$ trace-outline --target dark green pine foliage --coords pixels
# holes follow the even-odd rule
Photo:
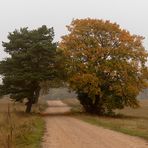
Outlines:
[[[41,89],[41,83],[46,81],[49,80],[53,80],[56,76],[57,72],[56,67],[57,64],[55,59],[56,57],[56,48],[57,44],[53,42],[54,34],[53,28],[47,28],[45,25],[35,30],[28,30],[28,28],[22,28],[19,30],[15,30],[13,33],[9,33],[8,38],[9,42],[3,42],[3,46],[6,53],[10,54],[10,57],[0,62],[0,74],[3,78],[3,83],[0,87],[0,93],[1,95],[5,95],[9,94],[11,98],[15,100],[16,101],[23,101],[24,98],[27,98],[28,102],[26,104],[26,112],[30,112],[31,110],[32,104],[37,103],[38,101],[39,94]]]

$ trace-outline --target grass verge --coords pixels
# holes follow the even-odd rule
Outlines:
[[[28,148],[40,148],[41,146],[41,142],[43,134],[44,128],[44,121],[42,120],[43,119],[37,116],[33,116],[35,117],[29,117],[33,119],[29,119],[31,120],[29,121],[24,124],[20,126],[19,127],[20,132],[19,133],[16,137],[16,148],[21,148],[19,147]]]
[[[6,99],[7,100],[2,99],[4,100],[0,100],[0,147],[7,148],[41,148],[41,143],[44,131],[45,125],[45,123],[42,117],[35,113],[35,112],[31,114],[27,114],[23,112],[24,110],[24,105],[20,104],[19,103],[14,105]],[[38,108],[37,110],[35,106],[34,108],[34,112],[36,110],[38,113]],[[40,103],[40,107],[45,108],[41,105]],[[8,102],[9,104],[9,110],[8,107]]]

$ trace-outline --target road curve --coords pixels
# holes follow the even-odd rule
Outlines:
[[[49,107],[45,112],[46,117],[45,115],[46,127],[46,131],[43,138],[42,147],[45,148],[148,148],[148,143],[144,140],[137,137],[135,137],[127,135],[117,132],[92,125],[74,118],[67,116],[63,114],[70,111],[70,107],[69,107],[61,102],[60,100],[55,100],[57,101],[48,101]]]

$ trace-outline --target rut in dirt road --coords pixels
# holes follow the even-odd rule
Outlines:
[[[74,118],[70,117],[64,115],[64,113],[70,112],[70,107],[69,107],[61,102],[60,100],[55,100],[57,101],[48,101],[49,107],[46,111],[45,113],[50,115],[45,117],[46,125],[46,132],[43,138],[43,142],[42,144],[43,148],[148,148],[148,146],[145,140],[120,133],[100,127],[94,126]]]

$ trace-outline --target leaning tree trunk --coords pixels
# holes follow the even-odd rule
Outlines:
[[[40,94],[40,89],[42,88],[39,87],[35,90],[34,101],[33,103],[36,104],[38,103],[38,101]]]
[[[32,108],[33,103],[33,99],[32,98],[28,99],[28,102],[26,104],[26,113],[30,113]]]

